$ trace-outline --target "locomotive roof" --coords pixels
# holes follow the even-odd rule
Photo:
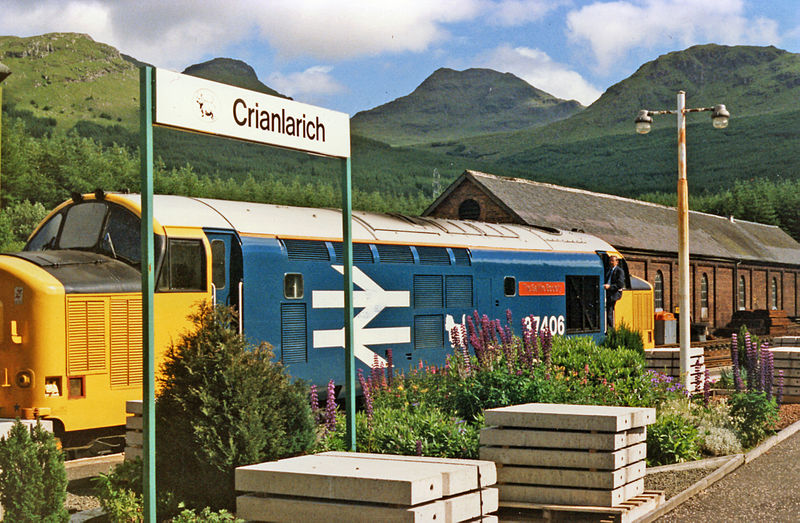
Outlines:
[[[588,234],[552,229],[546,230],[524,225],[497,224],[426,217],[413,217],[396,214],[383,214],[359,211],[353,211],[352,239],[358,243],[388,243],[506,249],[544,250],[582,252],[615,251],[607,242]],[[167,227],[198,227],[220,229],[232,229],[244,236],[329,240],[341,241],[341,210],[312,208],[155,194],[153,208],[154,219],[161,225]],[[131,208],[140,209],[140,194],[110,194],[106,197],[112,201],[126,201]]]

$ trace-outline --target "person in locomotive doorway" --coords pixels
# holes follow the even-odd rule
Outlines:
[[[606,292],[606,309],[607,329],[612,329],[614,326],[614,316],[615,304],[622,296],[622,289],[625,287],[623,269],[618,265],[619,261],[617,256],[611,255],[609,258],[609,266],[606,272],[604,288]]]

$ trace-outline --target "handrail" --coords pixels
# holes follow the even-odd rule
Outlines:
[[[242,335],[243,333],[243,281],[240,280],[238,287],[239,292],[238,301],[238,306],[239,334]]]
[[[212,306],[215,306],[217,302],[216,297],[216,287],[212,281],[211,286],[211,290]]]

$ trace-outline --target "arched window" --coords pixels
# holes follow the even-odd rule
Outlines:
[[[771,307],[774,311],[778,309],[778,285],[777,280],[774,276],[771,282],[771,292],[770,299]]]
[[[701,277],[700,288],[700,294],[701,316],[702,319],[708,319],[708,309],[709,305],[708,294],[708,277],[706,273],[703,273]]]
[[[459,207],[458,213],[459,219],[466,220],[478,220],[480,217],[480,205],[476,200],[472,199],[467,199],[462,202]]]
[[[738,284],[738,310],[746,310],[746,284],[744,276],[740,276]]]
[[[664,287],[663,274],[660,270],[656,272],[654,280],[654,305],[656,310],[660,311],[664,309]]]

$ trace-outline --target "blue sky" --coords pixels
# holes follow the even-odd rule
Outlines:
[[[408,94],[440,66],[461,70],[472,67],[484,67],[515,74],[536,87],[561,98],[577,100],[588,106],[607,88],[631,75],[640,65],[668,52],[681,50],[695,44],[768,45],[800,53],[800,3],[796,0],[629,0],[607,1],[561,0],[391,0],[0,0],[0,35],[30,36],[50,32],[81,32],[155,66],[180,71],[190,65],[218,57],[238,58],[253,66],[262,82],[300,101],[354,114]]]

